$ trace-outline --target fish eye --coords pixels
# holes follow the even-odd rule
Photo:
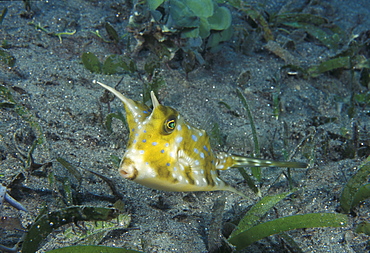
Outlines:
[[[176,122],[175,118],[171,118],[173,117],[169,118],[165,121],[164,125],[164,129],[165,133],[169,134],[172,133],[176,126]]]

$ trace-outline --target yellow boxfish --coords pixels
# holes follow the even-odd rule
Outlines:
[[[208,191],[227,190],[245,196],[225,182],[219,176],[219,170],[225,170],[230,168],[258,166],[259,167],[280,167],[305,168],[308,164],[296,162],[282,162],[252,158],[220,152],[216,153],[211,149],[209,137],[205,131],[189,125],[175,109],[160,104],[152,90],[151,95],[153,110],[142,103],[127,98],[116,90],[100,82],[94,81],[112,93],[123,102],[126,112],[126,118],[130,132],[127,148],[119,167],[119,172],[123,178],[129,179],[142,185],[155,189],[160,190],[184,192],[189,191]]]

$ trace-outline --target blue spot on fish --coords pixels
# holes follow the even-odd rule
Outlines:
[[[197,137],[194,135],[190,136],[192,137],[193,141],[197,141]]]
[[[165,152],[163,148],[160,152],[163,153]]]
[[[157,145],[157,142],[152,142],[152,145],[155,146]]]

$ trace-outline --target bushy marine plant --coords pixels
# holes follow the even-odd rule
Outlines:
[[[230,39],[233,31],[231,24],[232,19],[230,11],[224,6],[220,6],[214,0],[149,0],[145,1],[139,1],[135,6],[129,22],[128,28],[133,34],[138,42],[136,49],[137,51],[141,50],[145,43],[149,48],[154,49],[155,53],[161,57],[166,55],[171,60],[177,52],[183,51],[185,55],[195,56],[195,59],[201,64],[205,63],[200,53],[207,51],[215,52],[221,48],[221,43]],[[146,44],[155,44],[154,47]]]

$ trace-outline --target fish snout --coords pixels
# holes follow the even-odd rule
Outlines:
[[[124,158],[126,159],[122,160],[119,170],[120,175],[124,178],[126,179],[133,180],[137,177],[138,173],[138,171],[135,166],[135,163],[129,158]]]

